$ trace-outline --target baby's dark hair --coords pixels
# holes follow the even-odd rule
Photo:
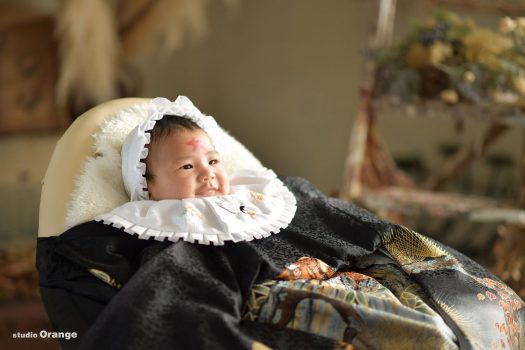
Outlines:
[[[146,146],[149,150],[152,145],[165,138],[174,132],[180,130],[194,130],[201,129],[198,125],[187,117],[172,115],[164,115],[163,118],[157,121],[156,122],[152,130],[148,131],[150,135],[150,143]],[[153,174],[148,170],[149,168],[147,158],[143,161],[146,163],[146,171],[145,176],[147,181],[152,180]]]

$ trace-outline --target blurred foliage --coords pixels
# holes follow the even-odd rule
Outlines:
[[[13,245],[6,248],[0,249],[0,302],[16,300],[26,300],[30,299],[35,300],[39,298],[38,274],[35,267],[36,254],[34,245],[29,245],[17,246]]]
[[[440,99],[449,104],[464,102],[478,103],[490,101],[513,106],[525,107],[525,17],[515,18],[505,17],[500,20],[498,31],[478,26],[473,20],[464,18],[446,10],[437,10],[431,18],[415,23],[410,33],[399,44],[377,51],[375,55],[378,65],[376,94],[397,96],[406,102],[413,103],[425,99]]]

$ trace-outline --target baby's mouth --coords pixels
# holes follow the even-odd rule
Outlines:
[[[201,197],[217,195],[215,194],[218,192],[218,188],[214,186],[207,186],[199,191],[197,194],[197,195]]]

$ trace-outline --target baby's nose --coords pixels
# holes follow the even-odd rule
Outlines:
[[[215,177],[215,175],[211,169],[206,168],[203,172],[201,177],[203,182],[206,182],[214,179]]]

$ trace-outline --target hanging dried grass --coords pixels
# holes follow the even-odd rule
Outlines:
[[[96,104],[117,97],[117,87],[118,69],[120,54],[120,46],[114,13],[106,0],[61,0],[57,23],[56,33],[60,42],[61,67],[57,85],[57,94],[58,102],[63,105],[69,102],[76,106],[83,106],[91,104]]]
[[[184,41],[186,34],[199,39],[207,32],[208,27],[205,12],[206,0],[125,0],[120,3],[119,19],[123,49],[126,55],[133,55],[146,52],[150,50],[168,52],[172,51],[180,47]]]
[[[207,0],[61,0],[58,13],[56,34],[59,40],[61,63],[57,86],[57,99],[59,104],[68,106],[77,113],[99,103],[118,97],[120,88],[129,91],[136,90],[137,79],[133,79],[133,72],[126,71],[124,66],[127,57],[152,51],[165,54],[179,48],[187,38],[201,38],[208,30],[206,11]],[[227,5],[235,5],[238,0],[223,0]],[[118,11],[114,11],[110,4],[116,4]]]

